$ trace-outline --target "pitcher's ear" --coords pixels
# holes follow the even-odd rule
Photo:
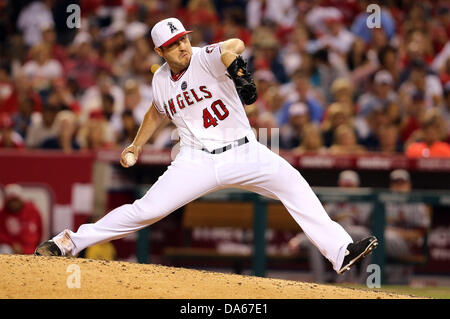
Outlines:
[[[154,50],[160,57],[163,57],[163,48],[157,47],[155,47]]]

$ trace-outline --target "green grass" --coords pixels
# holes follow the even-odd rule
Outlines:
[[[450,287],[445,286],[427,287],[416,287],[396,285],[382,285],[380,289],[370,289],[363,285],[355,285],[343,284],[339,286],[362,289],[366,290],[381,291],[409,295],[420,297],[424,297],[440,299],[450,299]]]

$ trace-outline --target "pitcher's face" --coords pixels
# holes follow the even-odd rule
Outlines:
[[[167,46],[160,48],[155,48],[155,50],[159,55],[165,59],[173,71],[178,70],[180,71],[188,67],[192,54],[192,47],[189,39],[187,35],[185,35],[173,43]]]

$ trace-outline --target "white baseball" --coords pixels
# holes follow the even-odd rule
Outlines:
[[[132,166],[136,163],[136,159],[133,153],[130,152],[125,155],[125,161],[128,166]]]

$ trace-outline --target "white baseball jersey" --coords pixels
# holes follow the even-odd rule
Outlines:
[[[234,141],[248,135],[253,134],[243,105],[236,90],[233,82],[226,74],[227,70],[221,59],[221,45],[218,43],[201,48],[193,46],[191,61],[187,69],[176,76],[172,76],[168,63],[164,63],[154,75],[152,83],[154,104],[158,111],[165,114],[171,119],[178,129],[181,146],[189,146],[200,149],[205,148],[210,151],[229,144]]]

